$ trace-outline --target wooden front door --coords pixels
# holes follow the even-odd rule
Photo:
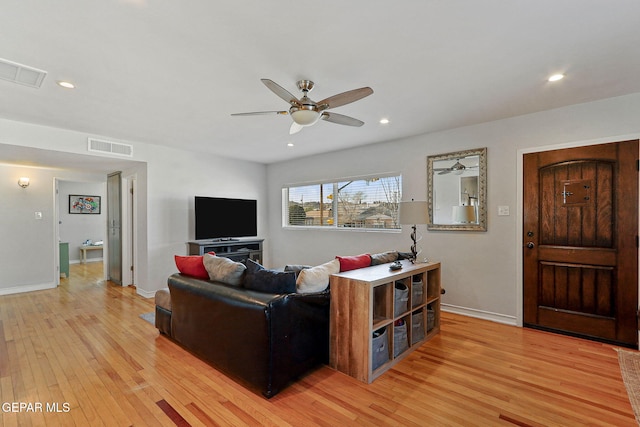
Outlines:
[[[636,240],[638,233],[638,179],[637,164],[639,147],[638,140],[526,154],[524,158],[524,222],[523,226],[524,304],[524,325],[637,347],[638,259]]]

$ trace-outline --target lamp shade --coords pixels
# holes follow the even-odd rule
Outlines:
[[[313,124],[318,121],[320,115],[317,111],[311,110],[297,109],[299,110],[292,111],[290,114],[294,122],[302,126],[308,126]]]
[[[476,223],[477,219],[475,206],[453,206],[452,215],[454,222],[459,223]]]
[[[428,201],[407,201],[399,203],[399,220],[400,224],[410,225],[421,224],[428,224]]]

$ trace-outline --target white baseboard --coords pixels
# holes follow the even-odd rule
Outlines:
[[[145,298],[154,298],[155,296],[156,291],[148,291],[141,289],[137,287],[136,290],[137,294],[138,294]]]
[[[44,283],[46,284],[41,284],[25,285],[15,286],[7,288],[0,288],[0,295],[7,295],[26,292],[36,291],[56,288],[56,283]]]
[[[517,326],[516,317],[497,313],[490,312],[442,303],[441,308],[442,311],[487,320],[508,325]]]
[[[86,262],[88,263],[95,262],[102,262],[104,258],[100,257],[95,257],[97,258],[88,258]],[[69,264],[81,264],[80,259],[76,259],[78,260],[71,260],[70,259]]]

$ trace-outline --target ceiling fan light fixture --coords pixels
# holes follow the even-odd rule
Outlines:
[[[457,160],[455,164],[451,167],[451,170],[454,174],[459,175],[463,174],[466,168],[467,167],[463,164],[458,160]]]
[[[262,83],[277,96],[288,103],[290,107],[288,111],[262,111],[246,113],[234,113],[233,116],[241,116],[271,114],[290,114],[292,121],[288,134],[292,135],[301,131],[305,127],[313,125],[322,119],[328,122],[343,125],[358,127],[365,125],[363,121],[348,116],[326,111],[330,109],[352,103],[372,94],[373,90],[369,87],[364,87],[337,94],[318,102],[314,101],[307,96],[308,92],[313,88],[314,83],[309,80],[302,80],[298,81],[298,88],[303,92],[303,96],[299,99],[281,86],[269,79],[261,79]]]
[[[298,109],[290,113],[290,114],[294,122],[302,126],[307,126],[312,125],[317,122],[320,117],[320,113],[319,112],[312,110]]]

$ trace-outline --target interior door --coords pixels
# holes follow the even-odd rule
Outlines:
[[[107,180],[107,222],[108,220],[107,233],[108,263],[108,279],[117,284],[122,286],[122,240],[121,219],[122,215],[121,206],[121,172],[109,174]]]
[[[524,307],[524,325],[637,347],[638,263],[638,251],[636,241],[638,233],[638,140],[526,154],[524,158],[524,221],[523,225]]]

